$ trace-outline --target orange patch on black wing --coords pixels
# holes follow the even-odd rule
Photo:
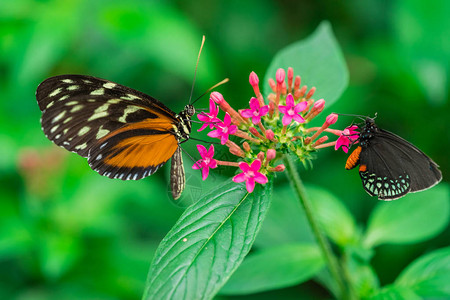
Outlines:
[[[171,158],[178,146],[178,143],[174,135],[168,133],[166,134],[160,134],[140,136],[134,136],[123,140],[116,144],[111,150],[110,154],[104,158],[103,163],[119,168],[150,167],[161,165]]]
[[[174,125],[169,118],[161,116],[157,118],[150,118],[139,122],[127,124],[120,128],[111,132],[102,138],[90,149],[88,161],[91,168],[102,175],[112,178],[118,178],[124,180],[134,179],[135,180],[149,176],[155,172],[172,157],[178,146],[178,141],[174,133]]]
[[[359,172],[365,172],[367,169],[367,165],[360,165],[359,170]]]
[[[359,145],[351,154],[348,158],[346,162],[345,168],[348,170],[352,169],[358,165],[359,163],[359,159],[362,148]]]
[[[173,131],[173,121],[165,116],[154,112],[158,117],[153,119],[149,118],[144,120],[140,122],[132,123],[127,124],[120,128],[110,133],[99,140],[99,144],[106,140],[114,136],[127,131],[143,129],[148,129],[162,131]]]

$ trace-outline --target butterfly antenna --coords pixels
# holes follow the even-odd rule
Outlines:
[[[367,118],[369,117],[362,115],[350,114],[334,113],[340,116],[345,116],[356,117],[362,119],[363,121]]]
[[[208,93],[213,89],[219,86],[228,82],[229,80],[230,79],[226,78],[223,80],[211,87],[205,92],[201,95],[194,101],[191,103],[193,104],[199,100],[201,98]]]
[[[200,48],[198,55],[198,56],[195,69],[193,82],[192,84],[191,91],[190,95],[189,102],[191,105],[191,101],[195,84],[196,77],[199,61],[204,44],[205,40],[205,35],[203,35],[202,38],[202,40]]]
[[[198,141],[203,143],[210,144],[216,144],[218,145],[222,143],[209,141],[204,140],[191,137],[188,139]]]

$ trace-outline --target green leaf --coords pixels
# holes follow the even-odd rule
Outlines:
[[[309,279],[313,276],[326,265],[319,249],[316,245],[300,244],[287,244],[281,246],[266,248],[256,252],[248,256],[220,292],[222,294],[247,294],[261,292],[279,288],[283,288],[301,283]]]
[[[417,259],[411,264],[400,274],[395,283],[398,286],[410,288],[414,290],[419,295],[425,297],[441,297],[443,296],[450,297],[450,247],[440,249],[432,252]]]
[[[329,192],[321,188],[308,185],[307,187],[307,191],[310,197],[312,206],[321,227],[325,232],[327,236],[340,246],[344,246],[350,243],[353,243],[358,234],[356,230],[355,222],[351,214],[338,198]]]
[[[384,288],[376,293],[375,293],[368,298],[366,299],[373,300],[419,300],[423,298],[421,298],[410,289],[402,287],[392,286],[392,285]]]
[[[256,185],[254,193],[248,194],[244,186],[229,182],[212,191],[188,208],[160,244],[151,265],[143,299],[211,299],[225,283],[242,261],[249,251],[264,219],[271,201],[270,198],[272,186],[271,181],[264,186]]]
[[[292,67],[296,75],[300,75],[302,80],[302,84],[311,87],[315,86],[317,89],[314,95],[316,99],[324,98],[327,102],[327,106],[335,102],[347,87],[349,76],[345,61],[338,44],[332,32],[330,22],[323,21],[313,34],[305,39],[294,43],[286,47],[278,52],[270,64],[265,76],[264,91],[266,97],[271,91],[268,81],[269,78],[274,78],[277,69]]]
[[[360,298],[365,298],[373,293],[373,291],[378,290],[379,286],[379,281],[377,276],[369,261],[372,255],[368,255],[368,250],[353,246],[350,246],[345,249],[343,261],[345,264],[346,271],[351,281],[351,285],[357,293]]]
[[[270,210],[261,229],[255,242],[255,246],[261,248],[269,248],[277,245],[303,243],[315,243],[315,239],[311,231],[310,226],[306,218],[304,211],[297,198],[292,196],[293,192],[292,188],[290,184],[277,184],[276,188],[273,192],[273,199]]]
[[[426,191],[409,195],[401,199],[391,202],[380,202],[370,217],[368,227],[364,241],[364,245],[369,248],[384,243],[394,243],[396,244],[418,242],[430,238],[434,236],[443,230],[448,222],[449,214],[449,192],[448,185],[442,184]]]
[[[393,3],[392,10],[394,17],[392,20],[393,30],[393,41],[397,52],[401,54],[401,59],[405,66],[407,72],[416,78],[422,89],[424,95],[431,104],[444,106],[448,98],[448,78],[450,61],[448,54],[450,50],[450,40],[441,38],[450,35],[450,26],[448,26],[448,13],[450,9],[450,2],[445,0],[437,0],[431,1],[425,7],[422,0],[410,0]]]

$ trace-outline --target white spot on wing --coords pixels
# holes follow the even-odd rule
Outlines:
[[[129,105],[124,111],[122,116],[118,119],[119,122],[126,123],[126,119],[128,115],[135,112],[139,110],[140,108],[136,106],[133,106]]]
[[[60,80],[64,83],[68,83],[69,84],[74,83],[74,81],[70,79],[62,79],[64,80]]]
[[[86,148],[87,148],[87,144],[85,141],[85,143],[78,145],[73,148],[76,150],[82,150]]]
[[[53,107],[54,101],[51,101],[46,107],[46,109],[50,108],[52,105]]]
[[[53,133],[58,129],[59,125],[55,125],[57,126],[52,127],[50,131],[52,133]]]
[[[101,126],[98,131],[97,135],[96,136],[97,139],[100,139],[106,135],[111,131],[104,129],[103,130],[103,126]]]
[[[93,114],[87,121],[95,120],[96,119],[107,116],[108,115],[107,110],[108,109],[110,104],[109,103],[105,103],[96,109]]]
[[[120,98],[124,100],[130,100],[141,99],[141,98],[135,95],[131,94],[127,94],[126,96],[121,96]]]
[[[70,85],[72,86],[68,86],[67,89],[67,90],[72,91],[79,89],[79,86],[77,85]]]
[[[71,121],[72,119],[72,117],[70,117],[66,118],[63,122],[63,124],[65,124]]]
[[[64,104],[67,106],[70,106],[75,105],[79,103],[78,101],[70,101]]]
[[[83,107],[83,105],[77,105],[73,107],[70,112],[73,113],[78,111],[82,109]]]
[[[52,123],[54,123],[58,121],[62,118],[63,118],[66,112],[65,110],[60,113],[54,118],[53,117]]]
[[[104,86],[102,87],[110,89],[114,88],[117,84],[112,82],[108,82],[102,85]]]
[[[52,97],[60,93],[62,89],[61,87],[59,88],[58,88],[50,93],[49,96],[50,97]]]
[[[88,126],[84,126],[78,133],[79,136],[81,136],[87,133],[88,131],[89,133],[90,127]]]
[[[102,88],[95,90],[90,93],[90,95],[104,95],[104,89]]]

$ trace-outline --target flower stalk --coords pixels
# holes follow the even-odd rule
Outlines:
[[[332,277],[336,283],[339,289],[339,299],[348,299],[347,294],[347,289],[342,279],[339,265],[336,257],[332,251],[330,245],[320,229],[317,221],[312,210],[311,204],[302,181],[292,160],[292,159],[286,156],[284,159],[284,163],[286,167],[286,171],[299,201],[305,212],[307,218],[317,242],[323,254],[328,265],[329,270]]]

